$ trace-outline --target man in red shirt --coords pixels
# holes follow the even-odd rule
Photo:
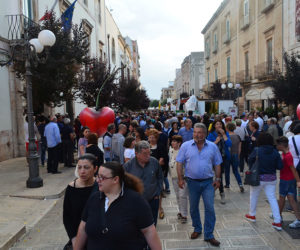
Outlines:
[[[300,187],[300,179],[297,172],[295,167],[294,167],[292,154],[289,152],[288,139],[283,136],[276,139],[277,145],[277,149],[282,152],[283,169],[280,172],[279,196],[279,205],[280,213],[281,215],[285,202],[285,198],[287,197],[290,204],[295,214],[296,219],[293,223],[289,224],[289,228],[300,228],[300,216],[298,207],[296,202],[294,198],[296,182],[297,180],[297,186]]]

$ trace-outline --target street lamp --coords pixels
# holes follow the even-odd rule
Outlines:
[[[238,111],[237,112],[239,116],[239,98],[241,85],[238,83],[236,83],[235,87],[237,90],[237,107]]]
[[[229,90],[229,98],[231,101],[231,90],[233,87],[233,83],[230,82],[226,84],[224,82],[221,86],[221,87],[224,91],[227,87]]]
[[[37,57],[37,53],[41,53],[45,47],[47,52],[49,51],[49,47],[53,46],[56,40],[55,34],[48,30],[44,30],[39,33],[38,38],[39,39],[35,38],[28,41],[27,33],[25,39],[24,51],[25,53],[25,68],[26,70],[25,77],[27,89],[27,109],[28,123],[29,145],[28,150],[29,154],[28,158],[29,166],[29,177],[26,182],[26,186],[29,188],[37,188],[43,186],[43,181],[39,174],[39,157],[37,152],[37,148],[35,142],[34,123],[33,116],[34,112],[33,111],[32,86],[31,61],[35,63],[39,62],[39,58]]]

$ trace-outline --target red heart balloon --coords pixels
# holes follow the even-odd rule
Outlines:
[[[300,120],[300,104],[298,104],[296,112],[299,120]]]
[[[82,125],[82,126],[86,126],[89,127],[90,131],[97,133],[99,137],[103,135],[107,130],[107,126],[111,123],[113,123],[115,119],[115,115],[113,110],[112,109],[108,107],[104,107],[98,111],[97,111],[93,108],[88,108],[88,107],[84,109],[80,112],[79,118]]]

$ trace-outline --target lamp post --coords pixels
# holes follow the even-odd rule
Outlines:
[[[26,186],[29,188],[37,188],[43,186],[43,181],[39,174],[39,157],[37,152],[37,148],[35,142],[34,123],[33,116],[34,112],[33,111],[32,86],[31,62],[37,63],[39,60],[36,53],[41,53],[45,46],[48,51],[49,47],[53,46],[55,42],[56,38],[52,32],[48,30],[44,30],[39,33],[38,38],[34,38],[29,41],[27,35],[25,37],[25,44],[24,48],[25,56],[25,68],[26,70],[25,77],[27,89],[27,109],[28,123],[29,145],[28,150],[29,154],[28,158],[29,166],[29,176],[26,182]]]
[[[224,90],[228,88],[229,90],[229,98],[231,101],[231,90],[233,87],[233,83],[230,82],[226,84],[224,82],[221,86],[221,88]]]
[[[237,112],[239,116],[239,102],[240,88],[241,86],[238,82],[237,84],[236,82],[235,87],[237,90],[237,106],[238,112]]]

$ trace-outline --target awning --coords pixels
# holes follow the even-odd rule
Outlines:
[[[245,98],[247,100],[265,100],[272,99],[274,98],[274,94],[271,87],[268,87],[264,89],[257,89],[255,88],[251,89],[246,93]]]

